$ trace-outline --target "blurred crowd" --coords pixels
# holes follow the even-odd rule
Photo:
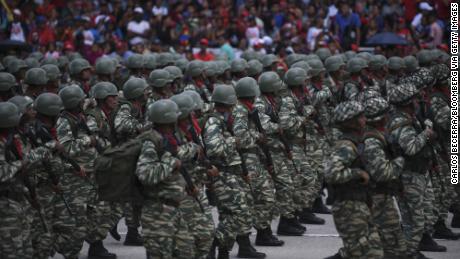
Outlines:
[[[27,43],[36,51],[55,58],[67,52],[79,52],[93,64],[99,56],[117,54],[125,59],[134,53],[141,53],[171,51],[183,54],[189,59],[213,60],[215,56],[225,54],[229,60],[233,60],[242,50],[251,49],[264,53],[275,53],[282,57],[291,53],[309,53],[321,47],[327,47],[334,53],[357,49],[361,46],[365,46],[368,39],[379,32],[393,32],[403,37],[410,43],[410,47],[399,47],[406,55],[419,48],[447,47],[448,38],[449,8],[450,0],[350,0],[346,1],[334,0],[283,0],[279,1],[261,0],[186,0],[182,1],[174,0],[141,1],[125,0],[108,1],[104,0],[83,1],[43,0],[23,1],[1,0],[0,19],[0,40],[10,39]]]

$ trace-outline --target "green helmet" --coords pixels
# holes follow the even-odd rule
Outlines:
[[[70,75],[77,75],[86,69],[91,69],[91,67],[89,63],[86,59],[81,58],[77,58],[73,60],[72,60],[69,65],[69,71]]]
[[[311,68],[310,72],[311,76],[316,76],[320,75],[320,73],[325,71],[325,69],[323,64],[320,60],[312,59],[314,60],[309,60],[307,63],[309,64]]]
[[[179,67],[180,68],[182,73],[184,73],[186,70],[186,68],[189,62],[187,59],[183,58],[179,59],[175,61],[175,66]]]
[[[24,60],[20,59],[15,59],[11,61],[10,60],[8,67],[7,66],[7,71],[12,74],[14,74],[18,72],[19,70],[24,68],[28,68],[28,67]]]
[[[348,61],[349,61],[353,58],[355,58],[357,54],[355,53],[357,52],[353,51],[349,50],[351,51],[346,51],[344,54],[347,60]]]
[[[15,104],[18,108],[19,112],[21,115],[25,113],[29,107],[34,103],[33,99],[27,96],[15,96],[11,98],[7,101]]]
[[[278,61],[278,57],[276,55],[272,54],[267,54],[263,56],[261,61],[264,68],[270,67],[270,66]]]
[[[384,98],[380,97],[376,97],[366,100],[366,101],[364,105],[365,109],[365,115],[367,119],[367,121],[378,121],[382,119],[389,110],[389,106],[387,102]]]
[[[238,73],[246,71],[248,68],[248,64],[246,60],[242,59],[234,59],[231,64],[231,72],[234,73]]]
[[[251,60],[257,59],[257,53],[255,51],[251,50],[247,50],[245,51],[241,54],[240,58],[244,59],[249,62]]]
[[[58,59],[58,67],[61,69],[68,65],[69,63],[69,59],[65,56],[60,56]]]
[[[294,54],[289,54],[285,59],[286,63],[288,66],[289,67],[290,67],[295,63],[302,60],[302,57],[300,55],[293,53]]]
[[[0,91],[7,91],[9,90],[17,84],[15,77],[11,74],[6,72],[0,72]]]
[[[55,58],[51,57],[47,57],[43,59],[40,64],[41,64],[41,66],[48,64],[52,64],[58,66],[59,64],[58,60]]]
[[[362,58],[356,57],[352,58],[347,62],[347,71],[350,73],[357,73],[361,71],[362,69],[367,67],[365,63]]]
[[[364,108],[359,102],[355,101],[346,101],[336,105],[338,106],[334,109],[333,120],[336,123],[341,123],[354,118],[360,115],[364,112]]]
[[[231,69],[231,67],[229,63],[230,62],[224,61],[216,61],[217,65],[217,70],[218,68],[217,74],[220,75],[224,74],[225,72],[226,71]]]
[[[259,96],[260,94],[259,88],[255,79],[250,77],[245,77],[238,80],[235,87],[235,91],[238,98],[253,97]]]
[[[92,94],[95,99],[104,99],[108,97],[109,96],[118,96],[118,92],[117,88],[113,83],[107,82],[99,82],[92,87]]]
[[[418,61],[415,56],[410,55],[405,57],[404,58],[404,66],[409,72],[413,72],[417,70],[419,67]]]
[[[150,85],[157,88],[165,87],[167,84],[173,82],[172,77],[167,70],[163,69],[155,69],[157,70],[153,70],[150,74],[148,80],[149,85]]]
[[[248,76],[254,77],[260,74],[263,70],[263,66],[261,62],[256,59],[253,59],[248,62],[248,66],[249,66],[247,70]]]
[[[427,66],[431,64],[433,59],[431,51],[426,49],[422,49],[424,50],[420,50],[416,55],[417,58],[420,65],[423,66]]]
[[[315,53],[321,60],[323,62],[325,62],[326,59],[332,56],[332,54],[329,48],[320,48],[316,50]]]
[[[5,67],[8,67],[9,66],[10,62],[16,59],[17,59],[17,57],[13,55],[8,55],[4,57],[3,56],[2,62]]]
[[[181,114],[178,105],[173,101],[169,99],[161,99],[151,104],[148,108],[148,117],[151,122],[159,124],[168,124],[175,123]]]
[[[123,94],[126,99],[130,100],[135,99],[139,97],[144,95],[144,91],[149,87],[147,83],[144,79],[140,78],[132,77],[124,83],[123,88]]]
[[[151,70],[152,70],[156,69],[157,63],[156,56],[153,54],[145,54],[143,55],[144,63],[144,68]]]
[[[103,75],[110,75],[116,72],[116,66],[113,59],[108,57],[102,57],[97,60],[95,66],[95,70],[96,74]]]
[[[204,62],[199,60],[194,60],[190,62],[189,62],[186,69],[186,74],[191,77],[196,77],[202,75],[204,71],[205,67]]]
[[[65,87],[59,91],[59,95],[62,100],[65,109],[70,109],[77,108],[80,104],[85,98],[85,94],[81,88],[75,85],[70,85]]]
[[[40,63],[36,59],[28,57],[24,61],[28,68],[35,68],[40,67]]]
[[[305,56],[302,60],[304,60],[308,62],[311,60],[317,60],[321,61],[321,60],[318,55],[314,54],[309,54]]]
[[[0,71],[4,71],[5,69],[5,68],[1,62],[0,63]]]
[[[181,79],[183,78],[183,74],[181,69],[179,67],[175,66],[168,66],[163,69],[169,72],[168,73],[170,74],[172,80]]]
[[[291,68],[286,72],[285,77],[285,83],[289,86],[295,86],[304,85],[307,79],[309,79],[309,77],[307,73],[304,69],[298,68]]]
[[[18,107],[14,104],[10,102],[0,102],[0,118],[2,118],[0,121],[0,128],[12,128],[18,126],[20,119],[20,115]]]
[[[41,68],[31,68],[26,72],[24,82],[29,85],[46,85],[49,79],[48,80],[47,74],[45,70]]]
[[[237,102],[237,98],[235,90],[233,86],[223,84],[219,84],[215,86],[213,91],[211,100],[215,103],[220,103],[230,105],[235,105]]]
[[[401,57],[395,56],[388,58],[388,68],[391,70],[397,71],[404,68],[404,61]]]
[[[273,93],[279,91],[283,83],[279,76],[276,72],[268,71],[270,72],[265,72],[261,74],[258,80],[259,88],[260,86],[260,91],[263,93]]]
[[[431,52],[432,61],[438,62],[436,61],[438,60],[444,56],[445,52],[439,49],[433,49],[429,52]]]
[[[187,90],[182,93],[186,95],[187,95],[192,98],[192,99],[194,103],[194,109],[192,110],[202,110],[204,105],[204,103],[199,93],[193,90]]]
[[[34,52],[28,55],[30,56],[27,56],[35,59],[38,61],[42,60],[44,57],[44,56],[41,52],[35,51],[37,52]]]
[[[410,83],[405,83],[407,84],[402,84],[396,85],[391,88],[390,87],[389,96],[389,100],[391,104],[398,105],[404,105],[409,103],[412,98],[418,94],[418,90],[415,85]]]
[[[359,57],[367,61],[368,62],[369,62],[373,55],[371,53],[367,52],[361,52],[357,54],[357,57]]]
[[[59,70],[58,66],[51,64],[46,64],[41,66],[42,69],[45,70],[46,74],[48,78],[48,80],[53,81],[57,80],[60,78],[61,74],[60,70]]]
[[[83,59],[83,57],[80,53],[76,52],[71,52],[73,53],[68,54],[69,61],[71,62],[77,59]]]
[[[194,112],[195,107],[195,103],[192,98],[189,95],[185,94],[181,93],[183,94],[178,94],[171,97],[170,99],[175,102],[178,106],[181,113],[181,116],[180,114],[179,119],[182,119],[188,117],[193,110]]]
[[[204,62],[205,68],[205,75],[208,77],[216,76],[218,71],[217,70],[217,66],[215,62],[211,61],[207,62]]]
[[[343,61],[343,57],[340,55],[329,56],[325,61],[325,67],[327,72],[333,72],[337,71],[343,66],[345,66],[345,62]]]
[[[35,110],[39,113],[44,115],[53,117],[58,116],[63,108],[63,104],[62,100],[59,95],[52,93],[42,93],[35,99],[34,106]]]
[[[175,62],[174,57],[171,53],[167,52],[162,52],[164,53],[159,53],[157,57],[157,67],[163,68],[164,67],[170,65],[174,65]]]
[[[385,56],[381,55],[374,55],[370,58],[369,62],[369,66],[370,70],[377,71],[383,69],[386,64],[387,66],[387,59]]]
[[[140,54],[134,54],[130,56],[129,56],[126,62],[126,67],[129,69],[142,69],[144,66],[144,59],[142,55]]]
[[[295,63],[290,67],[293,68],[299,68],[304,69],[307,73],[308,74],[310,75],[310,72],[312,68],[311,67],[308,63],[307,61],[302,60],[300,61],[299,61]]]

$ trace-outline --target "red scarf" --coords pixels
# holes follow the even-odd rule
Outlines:
[[[277,107],[277,103],[275,99],[275,98],[272,93],[269,93],[265,94],[266,97],[269,102],[272,106],[273,107],[276,109]]]
[[[185,136],[188,142],[193,141],[192,135],[189,129],[189,123],[185,120],[183,120],[179,122],[178,125],[179,128]]]
[[[198,79],[193,81],[195,82],[195,84],[198,88],[202,89],[205,84],[203,81],[204,80]]]
[[[239,100],[239,101],[248,108],[249,112],[252,112],[254,108],[252,100],[242,99]]]
[[[57,140],[57,131],[55,127],[52,127],[50,130],[50,134],[52,135],[55,140]]]
[[[101,109],[104,114],[105,114],[106,118],[110,118],[111,111],[107,108],[103,106],[102,105]]]
[[[191,121],[195,130],[195,132],[199,135],[201,135],[202,129],[200,128],[198,120],[192,112],[191,117]]]
[[[22,144],[18,138],[14,135],[13,136],[13,140],[12,138],[13,144],[14,146],[17,151],[19,161],[20,160],[22,160],[23,156],[22,148]],[[7,140],[10,133],[9,131],[2,131],[0,136],[6,141]]]
[[[303,103],[305,103],[305,98],[310,95],[310,94],[307,88],[305,87],[301,87],[303,88],[293,88],[292,91],[297,98]]]
[[[172,151],[174,155],[175,154],[177,153],[177,150],[180,144],[179,141],[174,134],[174,132],[164,132],[160,129],[156,129],[162,136],[164,138],[167,140],[172,149],[173,150],[169,150]]]
[[[322,87],[323,83],[321,79],[319,82],[313,82],[313,84],[314,88],[315,88],[319,91],[320,91],[324,88]]]

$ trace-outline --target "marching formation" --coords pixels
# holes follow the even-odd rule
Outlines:
[[[237,242],[239,258],[266,258],[265,254],[257,251],[249,239],[252,228],[256,230],[255,246],[284,246],[283,236],[302,236],[307,230],[304,224],[325,224],[324,220],[314,214],[331,214],[344,246],[332,258],[426,258],[420,251],[446,251],[433,238],[456,240],[460,238],[445,225],[449,208],[454,214],[451,227],[460,227],[460,190],[453,187],[449,182],[450,133],[450,86],[449,55],[439,50],[421,50],[413,56],[394,57],[349,51],[334,55],[327,49],[321,47],[313,55],[290,54],[284,60],[274,55],[246,51],[239,60],[190,61],[171,53],[133,54],[123,64],[114,58],[101,57],[93,67],[77,53],[53,59],[34,52],[25,60],[12,56],[5,56],[0,64],[0,258],[45,258],[58,253],[69,259],[77,259],[84,242],[89,243],[88,258],[117,258],[102,245],[108,233],[119,241],[118,222],[124,216],[128,230],[124,245],[145,247],[149,258],[229,258],[229,252]],[[218,212],[218,224],[214,223],[211,212],[214,206]],[[270,223],[279,217],[275,236]],[[332,211],[322,203],[325,194]]]

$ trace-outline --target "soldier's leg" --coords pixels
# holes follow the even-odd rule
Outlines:
[[[278,152],[273,152],[274,171],[273,180],[276,191],[276,204],[277,210],[281,216],[288,218],[293,218],[294,216],[295,210],[293,202],[293,190],[294,192],[292,177],[291,178],[292,173],[289,169],[287,163],[292,163],[286,156],[282,151]]]
[[[344,245],[345,253],[351,258],[383,258],[383,251],[379,235],[375,227],[372,222],[370,211],[367,204],[365,202],[355,201],[336,201],[333,206],[332,211],[335,225]]]
[[[108,202],[94,200],[87,208],[88,213],[88,233],[86,239],[86,241],[90,244],[88,252],[88,256],[97,256],[105,258],[115,258],[115,254],[109,253],[103,244],[103,240],[104,240],[108,232],[112,228],[112,223],[110,220],[111,212],[111,208]]]
[[[174,244],[174,234],[178,231],[176,227],[180,216],[179,209],[154,201],[145,201],[141,220],[143,228],[144,246],[151,259],[173,258]]]
[[[141,236],[139,233],[138,229],[140,226],[140,218],[142,210],[142,205],[134,202],[128,202],[125,206],[125,211],[124,209],[126,225],[128,229],[128,232],[125,240],[124,245],[131,246],[142,246],[143,241]]]
[[[197,258],[206,258],[208,254],[212,244],[214,236],[215,231],[215,227],[214,222],[212,216],[211,206],[210,206],[207,198],[204,191],[201,191],[199,198],[201,203],[204,209],[203,213],[195,201],[195,218],[196,220],[195,239]]]
[[[376,226],[380,236],[386,258],[403,258],[406,254],[406,242],[402,230],[398,212],[394,199],[391,195],[381,194],[372,195],[372,219]]]
[[[176,231],[174,234],[174,243],[175,245],[173,253],[173,258],[183,259],[196,258],[196,250],[195,239],[192,232],[190,231],[186,220],[184,216],[180,210],[179,211],[177,217],[173,224],[175,225]]]
[[[315,196],[314,189],[316,176],[312,174],[312,168],[306,157],[303,146],[299,145],[293,145],[292,151],[293,153],[293,160],[298,171],[293,179],[294,179],[295,190],[294,199],[296,205],[296,209],[300,210],[311,207],[313,201]]]
[[[424,174],[415,172],[406,171],[402,173],[402,182],[404,187],[402,195],[398,197],[398,203],[402,219],[403,232],[406,238],[408,255],[413,255],[417,253],[420,241],[424,231],[425,220],[423,210],[423,198],[426,187],[426,177]]]
[[[42,258],[45,259],[49,258],[50,254],[52,253],[53,247],[53,229],[49,223],[48,216],[45,209],[41,209],[41,219],[39,213],[35,210],[30,211],[30,215],[34,217],[31,226],[31,236],[33,251],[33,257],[38,259]]]

